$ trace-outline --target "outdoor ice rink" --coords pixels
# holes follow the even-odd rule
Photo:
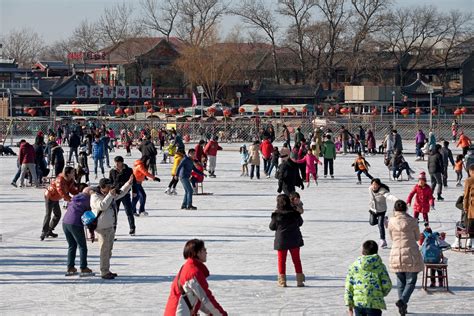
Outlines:
[[[277,288],[277,257],[273,247],[274,233],[269,230],[270,215],[275,206],[277,183],[274,178],[255,180],[240,177],[240,158],[237,150],[238,144],[224,145],[225,150],[218,153],[216,179],[205,178],[204,190],[215,195],[193,196],[197,211],[180,211],[183,189],[178,183],[178,195],[169,197],[163,193],[170,179],[170,165],[158,165],[158,173],[162,183],[148,182],[143,185],[148,195],[147,208],[150,216],[136,218],[137,236],[129,237],[125,212],[121,209],[111,265],[111,270],[120,276],[114,280],[103,280],[98,276],[91,278],[65,278],[67,245],[60,223],[56,230],[60,238],[39,240],[44,212],[43,190],[31,188],[15,189],[9,184],[16,170],[16,157],[0,157],[0,231],[2,238],[0,245],[0,315],[7,315],[152,315],[162,315],[167,300],[171,282],[183,262],[182,254],[183,246],[188,239],[197,238],[205,240],[208,253],[209,281],[211,289],[220,303],[230,315],[345,315],[346,311],[343,300],[344,282],[347,269],[359,254],[362,242],[368,239],[379,240],[378,229],[368,224],[368,178],[362,178],[363,185],[356,185],[356,177],[351,166],[354,155],[338,156],[335,165],[335,180],[323,179],[321,169],[319,184],[300,191],[305,208],[302,230],[305,244],[301,252],[307,287],[296,288],[293,265],[289,257],[287,262],[288,288]],[[421,290],[421,272],[409,305],[409,312],[418,315],[474,315],[474,255],[448,251],[444,254],[449,258],[449,285],[452,292],[428,294]],[[447,232],[447,241],[452,243],[455,224],[460,218],[460,211],[453,205],[463,190],[455,187],[455,173],[450,167],[449,186],[444,192],[445,202],[436,203],[436,210],[429,213],[433,230]],[[389,185],[393,194],[405,200],[415,181],[390,182],[382,156],[367,157],[372,166],[370,173]],[[387,307],[386,315],[397,315],[395,304],[397,295],[395,274],[390,273],[394,287],[386,299]],[[98,243],[89,244],[89,267],[96,272],[99,268]],[[406,155],[407,160],[415,171],[426,170],[426,162],[414,162],[414,155]],[[135,148],[132,157],[124,157],[130,166],[140,155]],[[378,251],[388,266],[388,249]],[[124,150],[120,149],[110,156],[124,155]]]

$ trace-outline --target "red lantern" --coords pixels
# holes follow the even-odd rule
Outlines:
[[[274,115],[273,114],[273,109],[270,108],[270,109],[265,112],[265,115],[270,116]]]
[[[332,115],[333,114],[335,113],[335,108],[334,107],[330,107],[328,110],[328,113]]]
[[[297,113],[297,111],[293,106],[290,110],[290,112],[292,115],[296,115]]]
[[[74,105],[78,104],[78,101],[75,100],[71,103]]]
[[[378,109],[377,108],[373,108],[371,112],[372,114],[372,115],[376,116],[378,113]]]
[[[391,105],[388,109],[388,111],[389,113],[393,113],[394,109]]]
[[[410,112],[408,108],[404,107],[406,108],[404,108],[401,110],[400,111],[400,112],[405,118],[409,113]]]
[[[284,115],[288,114],[289,110],[288,108],[284,107],[281,109],[281,113]]]
[[[161,108],[160,111],[162,113],[166,113],[166,109],[165,108]]]
[[[454,111],[454,115],[459,116],[461,116],[463,114],[461,109],[457,108],[459,109],[457,109]]]
[[[149,101],[145,101],[144,104],[146,106],[150,106],[151,104],[151,102]]]
[[[170,115],[176,115],[177,114],[177,110],[173,108],[174,109],[170,109],[169,112]]]
[[[227,118],[231,116],[231,111],[229,109],[225,109],[223,112],[223,115]]]
[[[132,115],[133,114],[133,110],[132,109],[127,107],[126,109],[125,107],[124,113],[127,115]]]
[[[28,113],[30,109],[29,107],[24,107],[23,110],[24,113],[27,114],[28,114]]]
[[[305,107],[302,108],[302,113],[305,113],[305,115],[308,111],[309,110]]]
[[[77,115],[82,115],[82,110],[78,108],[74,109],[76,110],[75,113]]]
[[[346,108],[341,108],[340,111],[341,114],[347,114],[348,113],[348,109]]]
[[[418,117],[420,115],[422,111],[421,110],[421,109],[417,107],[415,111],[415,113]]]
[[[240,106],[239,110],[238,110],[241,115],[244,113],[245,113],[245,108],[241,107]]]
[[[462,114],[466,114],[467,112],[467,108],[465,107],[463,107],[461,108]]]
[[[431,111],[432,115],[437,115],[438,113],[437,109],[434,109]]]
[[[154,113],[154,109],[150,107],[150,108],[147,109],[147,112],[151,114]]]
[[[254,113],[258,113],[259,111],[259,109],[257,105],[253,110]]]
[[[122,108],[118,107],[114,112],[116,116],[121,116],[123,115],[123,111]]]
[[[28,114],[32,116],[35,116],[36,114],[36,110],[31,108],[31,109],[28,110]]]
[[[45,100],[43,103],[44,106],[49,106],[49,101]]]
[[[179,114],[183,114],[185,111],[186,110],[182,107],[181,106],[178,110]]]
[[[347,108],[347,113],[352,113],[352,108],[350,107]]]

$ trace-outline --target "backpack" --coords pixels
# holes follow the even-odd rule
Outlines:
[[[425,263],[440,263],[441,259],[441,249],[439,245],[438,239],[438,233],[433,233],[425,232],[423,233],[425,237],[421,250],[421,253]]]

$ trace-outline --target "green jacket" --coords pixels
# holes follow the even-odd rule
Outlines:
[[[378,254],[373,255],[361,256],[350,266],[346,279],[345,288],[345,293],[344,297],[346,306],[376,309],[386,309],[384,298],[390,291],[392,287],[392,284],[386,268]]]
[[[324,142],[322,148],[322,156],[326,159],[335,159],[336,155],[336,150],[334,142],[332,140],[328,140]]]

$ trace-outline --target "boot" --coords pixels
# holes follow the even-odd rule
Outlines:
[[[444,198],[440,195],[442,194],[438,194],[437,199],[437,201],[444,201]]]
[[[286,279],[286,275],[282,274],[279,274],[278,277],[278,286],[283,287],[287,287]]]
[[[74,267],[68,267],[67,271],[65,275],[68,276],[72,276],[77,274],[77,269]]]
[[[304,287],[305,285],[304,286],[305,279],[305,275],[302,273],[297,273],[296,275],[297,287]]]
[[[81,276],[93,276],[94,274],[92,270],[90,268],[86,267],[87,268],[83,268],[79,269],[81,270]]]

